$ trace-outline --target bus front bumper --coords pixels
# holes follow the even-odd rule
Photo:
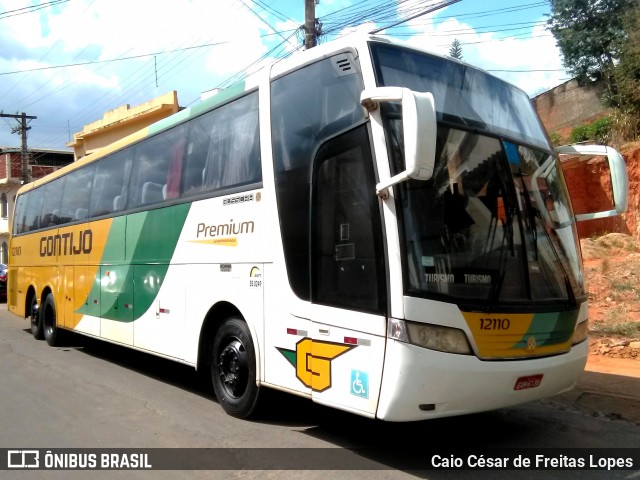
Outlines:
[[[573,388],[586,365],[589,341],[583,341],[564,354],[536,359],[492,361],[481,361],[475,356],[444,353],[418,347],[388,338],[377,418],[388,421],[414,421],[487,411],[520,404],[553,396]],[[515,389],[518,380],[527,377],[538,379],[542,376],[539,386]]]

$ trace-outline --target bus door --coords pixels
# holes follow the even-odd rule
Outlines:
[[[308,350],[308,376],[314,401],[372,416],[376,413],[381,382],[386,340],[386,295],[383,244],[379,202],[376,192],[371,152],[366,126],[360,126],[323,144],[319,149],[314,162],[312,186],[311,255],[311,291],[312,301],[309,307],[310,333],[311,338],[306,346]]]

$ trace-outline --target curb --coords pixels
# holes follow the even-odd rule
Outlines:
[[[585,370],[572,390],[551,398],[551,402],[556,403],[588,413],[594,416],[600,416],[618,420],[624,420],[640,425],[640,361],[631,359],[613,358],[590,354]]]

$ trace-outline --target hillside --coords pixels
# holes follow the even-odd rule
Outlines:
[[[629,196],[628,211],[619,218],[623,233],[609,233],[581,240],[582,255],[585,269],[585,278],[589,295],[589,313],[591,354],[640,360],[640,235],[640,143],[620,148],[626,160],[629,178]]]
[[[640,243],[628,234],[612,233],[593,239],[583,239],[581,242],[586,281],[589,297],[589,312],[591,353],[611,357],[633,358],[640,361]]]

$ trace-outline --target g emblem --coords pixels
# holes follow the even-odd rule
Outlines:
[[[527,351],[531,352],[535,351],[535,350],[537,347],[536,341],[534,336],[532,336],[527,339],[527,348],[526,346]]]

